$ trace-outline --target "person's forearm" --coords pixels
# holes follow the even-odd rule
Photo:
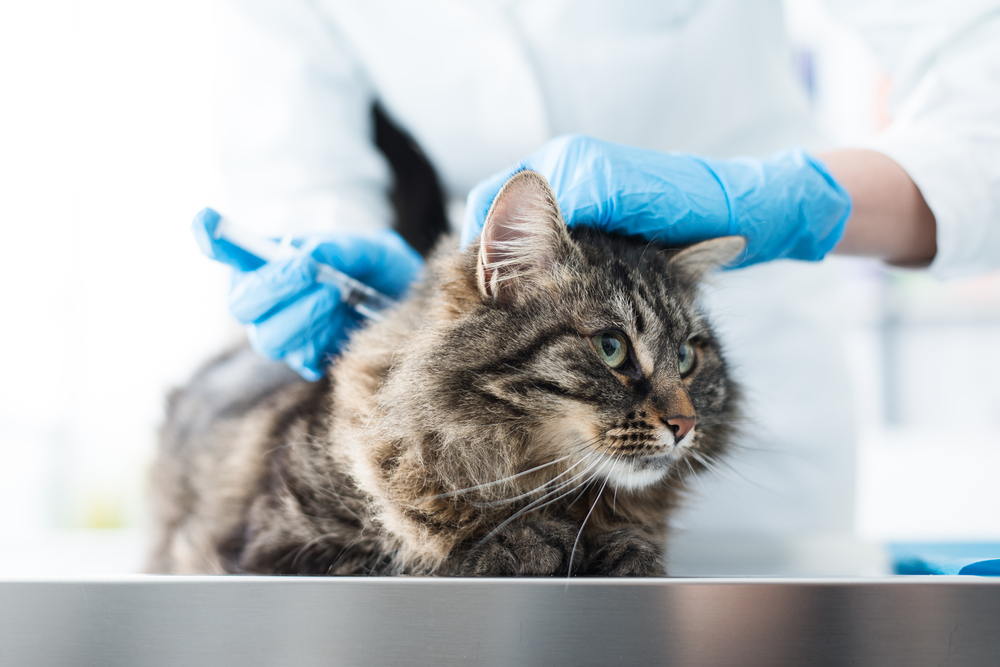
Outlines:
[[[843,236],[833,251],[839,254],[876,257],[893,264],[908,266],[927,266],[936,254],[936,225],[934,216],[917,187],[904,170],[890,158],[876,151],[857,149],[842,149],[816,154],[837,181],[848,191],[852,201],[852,210]]]

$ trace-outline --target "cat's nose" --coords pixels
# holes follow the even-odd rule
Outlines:
[[[662,398],[653,400],[660,420],[673,434],[675,444],[681,440],[692,431],[696,424],[696,411],[685,388],[676,385],[661,394]]]
[[[679,442],[693,429],[696,424],[696,419],[693,417],[675,416],[662,419],[667,426],[674,434],[675,442]]]

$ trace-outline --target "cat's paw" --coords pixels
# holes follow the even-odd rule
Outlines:
[[[594,576],[633,577],[661,576],[665,575],[662,550],[647,538],[631,528],[622,528],[602,535],[587,565],[587,574]]]
[[[509,524],[483,543],[473,548],[466,556],[459,570],[461,576],[543,576],[564,575],[570,572],[570,558],[572,553],[575,572],[583,558],[581,541],[574,554],[573,549],[577,528],[570,523],[546,519],[540,519]]]

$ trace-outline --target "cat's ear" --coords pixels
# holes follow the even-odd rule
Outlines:
[[[481,236],[477,266],[478,285],[482,296],[510,303],[521,293],[539,287],[555,265],[568,253],[572,243],[560,213],[555,195],[545,178],[537,172],[525,170],[513,175],[500,190],[488,212]]]
[[[741,236],[726,236],[699,242],[680,250],[669,259],[669,265],[673,271],[686,275],[695,280],[700,280],[709,270],[728,265],[742,254],[746,246],[746,239]]]

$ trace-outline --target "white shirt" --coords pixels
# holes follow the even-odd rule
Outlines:
[[[303,231],[390,224],[385,194],[391,175],[370,141],[369,105],[377,96],[396,120],[409,130],[435,163],[450,196],[460,198],[481,179],[513,163],[556,134],[575,132],[649,148],[688,151],[721,157],[765,153],[796,143],[814,149],[823,146],[793,75],[779,0],[623,0],[612,4],[595,0],[425,0],[416,3],[393,0],[227,0],[222,13],[231,60],[223,79],[225,161],[236,215],[261,227]],[[863,33],[894,80],[895,123],[871,146],[895,159],[919,186],[938,222],[938,253],[932,270],[945,277],[1000,268],[1000,3],[995,0],[937,1],[847,1],[830,6]]]
[[[371,141],[370,105],[377,98],[430,156],[450,197],[461,200],[478,181],[514,163],[553,136],[575,132],[642,147],[717,156],[760,155],[797,143],[812,151],[826,146],[811,118],[804,93],[794,79],[780,0],[617,0],[422,0],[225,0],[220,18],[228,36],[223,101],[224,164],[232,194],[232,215],[264,231],[301,233],[389,226],[390,171]],[[853,428],[848,380],[834,339],[799,305],[820,303],[828,268],[788,261],[722,275],[708,296],[734,365],[751,398],[746,438],[729,463],[739,475],[701,482],[699,499],[676,520],[686,533],[774,535],[850,531],[853,520]],[[917,183],[938,221],[938,253],[932,269],[943,277],[1000,268],[1000,2],[856,1],[834,3],[832,8],[863,33],[894,80],[895,123],[871,145],[897,161]]]

